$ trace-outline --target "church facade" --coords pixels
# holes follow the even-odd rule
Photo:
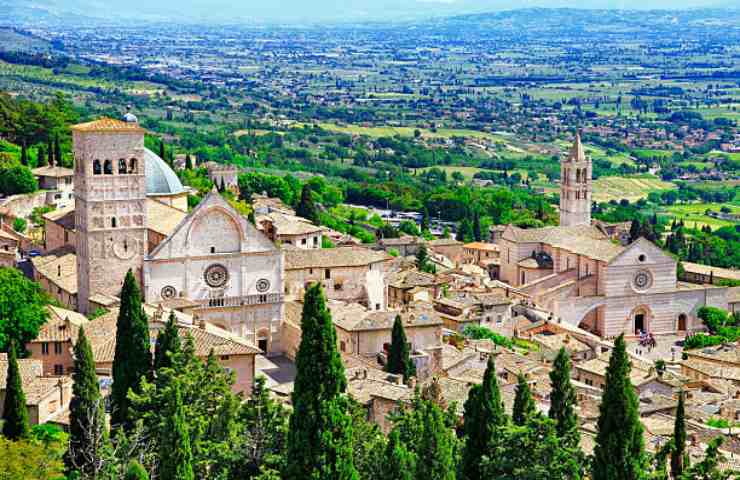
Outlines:
[[[283,253],[277,246],[239,214],[215,190],[208,194],[192,212],[185,214],[187,193],[170,167],[160,158],[144,146],[144,130],[130,113],[123,120],[103,119],[74,126],[72,130],[75,156],[75,205],[77,283],[78,307],[82,313],[90,313],[96,296],[115,297],[119,295],[126,272],[130,269],[140,282],[146,303],[168,305],[187,304],[196,320],[210,322],[252,342],[265,352],[281,351],[279,334],[283,310]],[[179,213],[180,221],[164,236],[153,239],[149,227],[152,205]]]
[[[575,144],[562,164],[560,227],[521,229],[511,225],[507,226],[498,242],[500,249],[500,279],[517,288],[538,306],[575,326],[579,326],[608,339],[623,333],[629,336],[645,332],[658,334],[701,330],[703,326],[697,316],[698,310],[705,305],[727,308],[727,289],[723,287],[703,286],[682,283],[677,281],[677,261],[647,240],[641,238],[629,245],[624,246],[610,239],[604,230],[591,222],[591,162],[586,158],[580,138],[576,136]]]

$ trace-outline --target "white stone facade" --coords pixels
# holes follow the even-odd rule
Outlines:
[[[575,142],[568,157],[561,164],[560,221],[560,226],[591,225],[592,179],[592,161],[586,157],[580,137],[577,132]]]

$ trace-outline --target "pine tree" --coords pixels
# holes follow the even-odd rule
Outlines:
[[[267,467],[278,469],[285,459],[283,457],[287,432],[287,413],[283,404],[271,398],[270,393],[266,386],[266,378],[261,375],[255,379],[255,383],[250,398],[241,406],[240,417],[243,430],[241,437],[243,454],[239,456],[242,463],[238,467],[238,471],[245,472],[248,478],[257,475],[262,467]]]
[[[157,337],[156,341],[154,359],[154,370],[156,371],[162,368],[168,368],[172,366],[172,356],[181,351],[181,342],[178,333],[177,324],[174,312],[171,312],[164,329]]]
[[[469,218],[465,217],[459,224],[456,236],[456,240],[463,242],[470,242],[473,240],[474,236],[473,226]]]
[[[420,271],[424,271],[426,267],[429,260],[428,250],[426,245],[421,245],[417,251],[416,258],[416,266]]]
[[[631,224],[629,233],[630,237],[630,242],[634,242],[640,237],[642,230],[641,221],[639,216],[635,216]]]
[[[38,167],[42,167],[47,165],[46,153],[43,145],[39,145],[37,149],[36,165],[37,169]]]
[[[191,157],[189,153],[187,153],[185,159],[185,167],[187,170],[191,170],[193,169],[193,165]]]
[[[416,459],[413,453],[409,451],[400,439],[398,431],[394,429],[389,434],[385,455],[385,478],[397,480],[412,480],[417,477],[415,475],[416,465]]]
[[[417,449],[417,457],[421,461],[417,462],[416,478],[434,480],[455,480],[456,476],[455,447],[456,438],[452,429],[447,426],[444,412],[433,402],[426,400],[420,400],[421,418],[421,428],[419,442]]]
[[[54,165],[54,155],[53,144],[51,138],[49,138],[47,142],[47,161],[48,165],[53,167]]]
[[[478,480],[482,478],[480,468],[482,458],[487,455],[490,442],[497,430],[509,423],[504,408],[498,383],[493,355],[490,355],[488,361],[482,384],[473,386],[469,392],[469,396],[464,406],[465,412],[463,429],[465,434],[465,443],[462,455],[462,474],[468,480]]]
[[[430,219],[428,207],[424,206],[421,223],[421,229],[422,233],[425,232],[429,231],[430,227]]]
[[[59,136],[55,136],[54,145],[54,151],[55,165],[58,166],[63,166],[63,162],[62,153]]]
[[[684,470],[684,457],[686,453],[686,439],[687,435],[686,431],[685,418],[684,392],[679,392],[679,398],[675,418],[673,440],[673,448],[671,451],[671,474],[673,478],[680,478]]]
[[[577,403],[576,392],[571,382],[571,361],[567,351],[564,347],[559,351],[549,375],[552,387],[550,398],[550,404],[549,417],[555,421],[557,434],[563,444],[568,448],[578,448],[580,444],[580,433],[578,427],[578,419],[574,410]]]
[[[473,237],[476,242],[482,242],[482,235],[480,219],[480,215],[478,211],[476,211],[473,216]]]
[[[74,365],[72,398],[70,404],[70,434],[69,449],[65,458],[65,462],[69,471],[77,471],[84,477],[94,473],[107,445],[106,421],[103,400],[100,393],[94,358],[91,347],[83,328],[80,328],[77,341],[74,348]]]
[[[160,431],[163,438],[159,438],[159,479],[164,480],[194,480],[190,437],[183,409],[180,387],[176,382],[171,388],[163,422],[164,426]]]
[[[149,480],[149,476],[148,474],[141,464],[136,461],[131,461],[129,464],[124,477],[124,480]]]
[[[27,149],[25,142],[21,144],[21,154],[20,161],[22,165],[27,166],[28,166],[29,162],[28,154]]]
[[[19,368],[17,356],[17,349],[15,341],[11,341],[7,356],[7,371],[3,415],[3,426],[2,433],[8,439],[14,441],[30,437],[30,430],[26,398],[22,386],[22,380]]]
[[[308,184],[304,184],[301,193],[301,197],[296,209],[296,214],[299,216],[307,219],[314,223],[319,224],[319,216],[317,208],[313,200],[311,186]]]
[[[392,374],[403,375],[404,381],[407,381],[416,374],[414,362],[411,359],[407,339],[400,314],[395,316],[392,332],[392,339],[388,358],[387,371]]]
[[[115,426],[122,426],[128,430],[133,426],[129,410],[130,404],[128,397],[129,389],[139,394],[142,377],[148,377],[151,373],[151,356],[149,339],[148,320],[143,310],[141,293],[131,270],[126,275],[120,297],[120,308],[117,322],[116,345],[112,371],[113,381],[111,395],[111,424]]]
[[[166,161],[167,160],[166,156],[166,152],[165,145],[164,141],[160,139],[159,146],[159,156],[162,160]]]
[[[529,385],[525,376],[520,373],[517,378],[518,382],[517,384],[513,408],[512,419],[515,425],[524,426],[531,417],[537,412],[536,407]]]
[[[310,286],[305,294],[301,325],[302,336],[296,359],[296,374],[292,399],[294,409],[290,419],[287,452],[287,463],[284,474],[286,480],[322,479],[329,480],[356,480],[358,476],[353,464],[351,417],[347,413],[347,408],[344,394],[347,384],[341,359],[336,347],[336,333],[321,285],[317,283]]]
[[[643,478],[646,465],[646,457],[644,448],[643,429],[639,419],[638,400],[630,379],[631,368],[623,334],[616,339],[606,373],[606,379],[597,426],[598,431],[593,456],[591,478],[595,480],[631,480]]]

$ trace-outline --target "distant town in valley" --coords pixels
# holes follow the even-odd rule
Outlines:
[[[653,10],[534,8],[489,11],[479,2],[444,2],[423,15],[404,1],[393,7],[399,18],[359,16],[317,9],[311,21],[296,21],[304,8],[273,21],[243,18],[247,7],[219,7],[206,22],[186,16],[204,6],[190,0],[170,16],[116,6],[108,13],[81,0],[62,6],[46,1],[0,0],[0,453],[0,469],[15,479],[191,479],[322,480],[638,479],[679,480],[740,478],[740,263],[740,10],[727,7]],[[343,8],[365,12],[357,0]]]

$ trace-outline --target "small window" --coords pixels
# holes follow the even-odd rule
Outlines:
[[[646,256],[644,254],[640,254],[638,258],[640,262],[645,262],[646,260]]]
[[[346,352],[346,342],[344,341],[340,341],[340,351],[342,352]]]
[[[116,217],[112,217],[111,220],[111,228],[116,228],[117,226],[117,221]]]
[[[43,342],[42,345],[42,355],[48,355],[49,353],[49,346],[48,342]]]
[[[118,162],[118,173],[121,174],[127,174],[127,167],[126,160],[124,159],[119,159]]]
[[[215,254],[216,252],[215,246],[211,246],[210,248],[210,252],[211,254]]]
[[[113,174],[113,170],[112,161],[110,160],[105,160],[104,165],[104,174],[109,175]]]
[[[60,364],[55,364],[54,367],[54,375],[60,376],[64,374],[64,366]]]
[[[329,269],[325,269],[325,279],[330,279],[331,277],[331,270]]]
[[[62,352],[62,346],[61,342],[55,342],[54,345],[54,353],[57,354],[61,354]]]
[[[376,310],[380,310],[381,309],[381,305],[380,303],[376,303]]]
[[[302,245],[306,245],[307,244],[307,240],[308,239],[305,238],[301,239],[301,243]]]
[[[97,159],[93,161],[93,174],[96,175],[100,175],[102,172],[101,164],[100,160]]]
[[[130,158],[129,174],[135,174],[137,170],[137,160],[136,158],[132,158],[131,160]]]

